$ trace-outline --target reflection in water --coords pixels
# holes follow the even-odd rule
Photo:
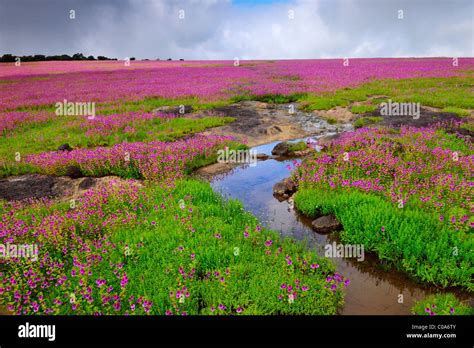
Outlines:
[[[287,166],[292,164],[294,160],[278,161],[270,159],[265,161],[259,161],[255,167],[237,167],[229,174],[213,178],[211,184],[215,190],[227,198],[235,198],[241,201],[246,209],[259,218],[263,225],[271,229],[279,231],[281,235],[299,240],[305,240],[310,248],[314,249],[320,256],[324,256],[324,245],[337,240],[337,234],[321,235],[314,232],[311,227],[311,219],[300,215],[290,209],[287,201],[280,202],[273,197],[273,184],[289,176],[290,172]],[[352,259],[333,258],[339,273],[350,279],[350,284],[345,290],[345,304],[340,314],[409,314],[415,300],[421,299],[436,291],[436,289],[422,286],[411,280],[403,274],[392,269],[383,270],[380,263],[373,255],[366,254],[363,263]],[[269,154],[275,143],[257,147],[257,153],[265,153]],[[462,299],[469,298],[468,294],[458,294]]]

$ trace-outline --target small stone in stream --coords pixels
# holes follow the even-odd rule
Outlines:
[[[279,143],[274,147],[272,151],[272,155],[284,156],[288,155],[290,151],[289,144],[286,142],[283,142]]]
[[[256,158],[259,160],[265,160],[269,159],[270,156],[266,154],[262,153],[260,153],[256,155]]]
[[[286,178],[281,181],[276,183],[273,187],[273,194],[280,197],[287,198],[297,190],[297,186],[293,181],[291,178]]]
[[[73,179],[78,179],[76,178],[84,177],[80,168],[74,165],[73,165],[66,167],[66,176],[68,176]]]
[[[319,233],[324,234],[330,233],[341,229],[343,227],[342,226],[335,216],[331,215],[327,215],[318,218],[313,221],[312,224],[314,230]]]
[[[68,144],[66,143],[64,144],[63,144],[58,147],[58,151],[72,151],[72,147]]]

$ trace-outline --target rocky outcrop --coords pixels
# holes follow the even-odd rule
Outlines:
[[[338,221],[334,215],[325,215],[327,216],[323,216],[316,219],[312,222],[313,229],[317,232],[323,234],[325,234],[340,230],[342,227],[341,223]]]

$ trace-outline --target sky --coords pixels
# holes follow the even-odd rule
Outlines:
[[[474,0],[212,0],[0,0],[0,54],[11,53],[15,55],[82,53],[86,55],[101,55],[122,59],[133,57],[140,59],[183,59],[187,60],[262,59],[284,59],[394,57],[474,57]]]

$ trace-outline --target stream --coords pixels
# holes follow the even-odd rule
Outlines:
[[[269,159],[262,161],[258,161],[256,166],[242,165],[227,173],[214,176],[211,180],[211,184],[214,190],[226,198],[232,198],[240,200],[246,210],[257,216],[263,225],[279,233],[284,237],[290,237],[297,240],[306,240],[308,246],[317,252],[319,256],[324,256],[324,245],[332,243],[337,240],[336,234],[323,235],[314,232],[311,226],[311,219],[305,217],[290,209],[287,201],[279,202],[273,195],[273,185],[290,175],[289,164],[293,169],[293,160],[283,160]],[[337,268],[337,272],[350,279],[350,283],[345,289],[345,303],[339,313],[345,315],[356,315],[360,314],[371,315],[409,315],[415,300],[419,300],[437,291],[434,287],[426,287],[416,283],[400,272],[393,270],[382,270],[376,257],[365,252],[365,260],[360,262],[355,258],[332,258]],[[278,142],[254,147],[257,152],[271,155],[271,151]],[[468,294],[455,294],[462,298],[470,298]]]

